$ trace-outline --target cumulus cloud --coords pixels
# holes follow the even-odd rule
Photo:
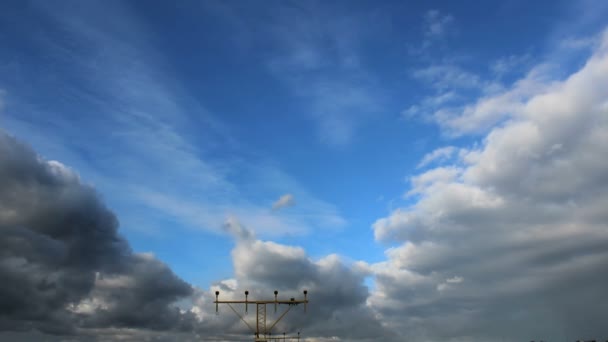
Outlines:
[[[475,104],[479,111],[481,103],[501,105],[503,124],[491,128],[480,146],[463,151],[454,165],[429,170],[412,178],[412,190],[421,197],[410,206],[398,209],[387,217],[377,220],[373,226],[377,239],[402,242],[400,246],[386,250],[387,261],[372,265],[376,276],[376,288],[369,300],[385,323],[406,337],[434,341],[447,339],[479,341],[517,340],[538,338],[575,340],[582,337],[603,338],[608,335],[604,319],[608,313],[608,306],[597,299],[604,297],[608,260],[608,158],[608,104],[606,100],[608,85],[608,33],[602,43],[582,68],[561,82],[536,80],[534,90],[521,97],[513,95],[521,91],[522,83],[515,83],[514,88]],[[481,122],[466,110],[458,123]]]
[[[286,194],[281,196],[278,200],[273,203],[272,208],[274,210],[278,210],[284,208],[293,206],[296,204],[294,196],[291,194]]]
[[[292,297],[301,298],[303,289],[308,289],[310,302],[306,315],[300,307],[290,313],[276,328],[275,332],[291,332],[302,331],[307,340],[316,341],[331,340],[333,335],[340,340],[370,341],[379,338],[389,338],[391,333],[383,328],[381,323],[377,320],[373,309],[368,305],[369,289],[364,284],[364,279],[371,274],[371,268],[363,262],[347,263],[336,255],[330,255],[314,260],[301,248],[257,239],[237,240],[232,255],[235,277],[216,284],[211,290],[219,290],[223,299],[244,298],[243,291],[247,289],[250,293],[250,298],[273,298],[273,291],[278,289],[280,297],[288,298]],[[246,333],[247,329],[245,325],[239,322],[230,310],[224,308],[221,312],[222,319],[234,322],[229,326],[232,331]]]
[[[102,202],[93,188],[84,183],[74,171],[57,161],[43,160],[32,149],[0,130],[0,279],[0,339],[23,341],[69,339],[78,341],[145,340],[179,341],[196,340],[213,335],[215,340],[232,339],[245,332],[239,321],[213,315],[212,292],[193,288],[175,275],[170,268],[150,254],[133,252],[127,242],[119,234],[117,218]],[[348,265],[335,256],[312,261],[302,249],[260,240],[233,215],[229,215],[222,226],[225,231],[234,237],[237,245],[233,253],[236,273],[235,278],[222,280],[211,288],[221,290],[224,296],[234,293],[246,286],[254,293],[268,295],[276,288],[287,296],[298,296],[304,287],[313,293],[317,306],[304,318],[279,329],[304,328],[308,336],[316,335],[320,341],[329,336],[340,336],[348,330],[348,320],[361,321],[359,332],[365,337],[380,329],[365,301],[369,292],[362,282],[369,272],[359,265]],[[286,194],[278,200],[279,208],[295,204],[294,195]],[[332,327],[327,333],[321,323]],[[339,321],[335,326],[329,323]]]
[[[48,333],[71,334],[82,328],[100,328],[121,327],[170,330],[186,328],[191,317],[180,313],[172,303],[191,294],[192,288],[178,277],[165,265],[151,255],[132,253],[128,243],[118,234],[118,221],[111,211],[106,208],[92,188],[82,183],[77,175],[67,167],[56,161],[47,161],[38,156],[29,148],[0,130],[0,279],[0,330],[37,330]]]
[[[558,83],[553,80],[554,67],[548,64],[540,64],[527,73],[525,77],[519,80],[510,88],[501,90],[499,85],[488,82],[484,83],[484,87],[488,89],[496,88],[500,91],[492,91],[488,94],[480,97],[473,103],[458,107],[442,106],[434,108],[431,116],[434,121],[439,124],[446,133],[453,136],[475,133],[484,133],[513,114],[522,112],[524,105],[533,97],[553,90]]]
[[[311,303],[307,316],[300,311],[276,327],[276,331],[303,331],[309,337],[322,340],[336,336],[364,341],[387,335],[367,302],[369,291],[363,280],[371,274],[371,268],[364,263],[347,263],[334,254],[313,261],[302,248],[260,240],[234,216],[227,218],[223,228],[236,239],[233,251],[234,278],[220,280],[207,291],[194,288],[177,277],[169,267],[148,253],[134,253],[118,232],[118,220],[104,205],[91,187],[83,183],[72,170],[58,162],[44,160],[28,147],[2,131],[0,135],[0,275],[0,336],[23,342],[42,338],[55,341],[55,336],[69,335],[73,340],[139,340],[152,338],[165,341],[195,340],[207,335],[218,340],[235,338],[250,333],[235,317],[224,315],[220,318],[213,314],[213,291],[220,290],[223,298],[241,298],[243,289],[250,289],[252,297],[271,297],[273,289],[279,290],[284,297],[300,297],[303,289],[309,290]]]

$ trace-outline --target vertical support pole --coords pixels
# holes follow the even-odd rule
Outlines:
[[[257,303],[257,331],[262,337],[266,337],[267,332],[266,331],[266,304],[261,303]]]
[[[267,332],[266,319],[266,313],[267,309],[266,304],[264,304],[262,305],[263,309],[263,318],[262,325],[264,334],[266,337]]]
[[[306,314],[307,310],[307,290],[305,290],[303,291],[304,297],[304,301],[305,299],[304,306],[304,311]]]
[[[215,292],[216,298],[216,313],[220,312],[218,311],[219,309],[219,305],[218,301],[219,291],[217,291]]]
[[[245,313],[249,312],[248,311],[248,296],[249,292],[247,289],[245,292]]]

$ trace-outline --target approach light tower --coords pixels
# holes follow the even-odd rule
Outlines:
[[[291,309],[291,308],[300,304],[304,304],[304,312],[306,312],[308,303],[307,294],[307,290],[303,290],[304,300],[296,300],[294,297],[287,300],[278,299],[278,291],[274,290],[274,300],[249,300],[248,297],[249,291],[245,291],[245,300],[231,300],[221,301],[218,299],[220,291],[215,292],[216,299],[214,302],[216,305],[216,313],[219,313],[219,304],[227,304],[232,310],[254,333],[254,341],[259,342],[277,341],[289,339],[289,340],[293,340],[297,339],[299,342],[300,335],[299,331],[297,337],[291,336],[286,336],[284,332],[282,337],[271,337],[272,330],[276,325]],[[256,325],[255,330],[231,304],[245,304],[245,313],[247,313],[249,304],[256,304]],[[288,305],[287,309],[280,315],[274,323],[268,328],[266,322],[266,306],[269,304],[274,304],[274,311],[276,314],[278,305],[284,304]]]

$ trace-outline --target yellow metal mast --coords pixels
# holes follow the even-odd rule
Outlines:
[[[283,337],[272,337],[271,334],[272,330],[281,319],[289,312],[292,307],[300,304],[304,304],[304,311],[306,312],[308,303],[307,294],[307,290],[303,290],[304,300],[296,300],[295,298],[291,298],[288,300],[278,299],[278,291],[274,290],[274,300],[248,300],[249,291],[245,291],[245,300],[228,300],[220,301],[219,298],[220,291],[215,292],[216,299],[214,302],[216,305],[216,313],[219,312],[219,304],[227,304],[238,317],[254,332],[255,335],[254,342],[261,342],[287,340],[287,339],[292,340],[296,338],[283,335]],[[245,313],[248,313],[248,304],[256,304],[256,325],[255,330],[231,304],[245,304]],[[270,327],[267,327],[266,320],[266,306],[269,304],[274,304],[274,311],[276,314],[278,305],[284,304],[288,305],[287,309],[281,314],[277,320],[272,323]],[[297,340],[299,341],[300,333],[298,332]]]

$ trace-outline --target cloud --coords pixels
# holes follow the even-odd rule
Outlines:
[[[336,255],[329,255],[314,261],[302,248],[256,239],[237,240],[232,255],[235,279],[229,281],[232,286],[223,286],[220,282],[212,290],[219,290],[223,299],[243,298],[243,290],[250,290],[250,298],[272,298],[272,291],[279,290],[279,297],[288,298],[292,297],[301,298],[303,289],[308,289],[310,303],[306,315],[301,307],[296,307],[272,333],[284,331],[294,333],[300,329],[307,340],[319,341],[330,340],[334,335],[341,340],[368,341],[391,337],[392,333],[384,329],[366,302],[370,291],[364,284],[365,277],[370,275],[371,271],[366,263],[358,262],[348,264]],[[234,320],[233,331],[247,333],[243,323]],[[222,319],[230,320],[234,318],[231,312],[224,307],[221,311]]]
[[[11,90],[11,110],[6,114],[7,127],[17,136],[25,138],[42,153],[69,163],[96,185],[120,216],[124,230],[160,236],[168,233],[166,226],[158,222],[174,221],[178,227],[221,234],[226,217],[235,216],[261,236],[269,235],[306,234],[314,227],[320,229],[342,227],[346,222],[334,205],[319,199],[257,151],[240,144],[228,127],[214,117],[168,70],[163,53],[151,43],[150,32],[130,7],[123,4],[72,6],[67,3],[60,6],[49,6],[43,2],[32,3],[35,13],[59,29],[41,33],[46,39],[39,39],[29,31],[22,38],[41,50],[46,59],[39,64],[51,63],[59,67],[48,70],[50,83],[39,84],[37,76],[31,73],[14,78],[28,80],[27,84],[13,84]],[[71,94],[71,108],[85,108],[76,124],[59,110],[32,109],[31,104],[40,100],[34,94],[43,94],[49,99],[61,99],[64,93]],[[298,208],[277,215],[268,210],[269,196],[289,191],[301,201]],[[350,131],[345,125],[340,125],[336,122],[336,131]],[[232,169],[245,171],[237,177],[233,177]],[[69,70],[69,75],[55,74],[59,69]],[[97,18],[113,17],[112,24]],[[31,11],[16,16],[33,17]],[[19,89],[38,89],[33,92]],[[25,93],[27,98],[19,99]]]
[[[439,125],[445,135],[449,137],[458,137],[470,134],[483,135],[496,125],[508,119],[512,113],[521,111],[520,107],[532,97],[549,91],[566,76],[560,64],[568,64],[567,60],[580,53],[581,48],[568,48],[569,39],[562,39],[552,53],[547,55],[544,62],[540,62],[530,68],[534,58],[528,54],[504,56],[487,65],[489,74],[484,76],[478,70],[473,72],[457,64],[452,60],[433,62],[426,66],[411,71],[412,77],[434,90],[433,94],[425,96],[402,111],[402,115],[408,119],[416,118]],[[601,44],[601,34],[590,37],[577,39],[573,44],[580,40],[586,48],[597,47]],[[513,77],[517,80],[512,82]]]
[[[250,228],[257,234],[264,236],[305,235],[312,231],[311,227],[322,227],[328,229],[340,229],[348,223],[337,211],[335,207],[312,196],[302,188],[289,177],[278,170],[265,169],[263,170],[251,170],[251,173],[271,173],[275,175],[273,184],[261,178],[257,184],[268,184],[263,190],[268,191],[268,187],[282,191],[287,188],[295,189],[298,197],[306,199],[301,205],[277,216],[277,210],[271,211],[268,207],[237,199],[224,203],[220,200],[212,202],[189,199],[177,194],[166,194],[143,188],[134,188],[133,192],[140,201],[148,207],[162,212],[169,217],[178,221],[185,226],[215,232],[221,231],[226,233],[225,225],[227,218],[239,217],[239,221]]]
[[[426,166],[433,162],[440,161],[438,162],[444,161],[452,157],[452,155],[458,150],[453,146],[449,146],[445,147],[439,148],[425,155],[422,159],[417,166],[417,168],[421,168]]]
[[[456,277],[446,279],[446,283],[452,284],[456,284],[461,283],[464,279],[462,277],[454,276]]]
[[[436,109],[432,115],[432,119],[439,124],[444,131],[453,136],[460,136],[466,134],[477,134],[485,132],[492,127],[514,113],[520,112],[523,105],[532,97],[550,90],[555,86],[553,65],[542,64],[535,67],[523,78],[514,83],[513,87],[497,92],[492,92],[488,95],[480,97],[476,102],[459,107],[445,107]],[[498,85],[489,87],[500,88]]]
[[[233,338],[247,332],[238,322],[230,318],[217,320],[212,313],[212,293],[194,288],[177,277],[170,268],[148,253],[134,253],[127,242],[118,234],[118,220],[102,203],[93,189],[83,184],[78,175],[59,162],[43,160],[28,147],[2,131],[0,139],[0,272],[3,281],[0,287],[0,335],[15,340],[31,340],[39,337],[33,330],[42,332],[45,339],[54,340],[46,334],[68,336],[75,340],[96,340],[138,339],[154,337],[164,341],[195,340],[201,336],[211,336],[216,339]],[[369,267],[362,263],[347,264],[334,254],[313,261],[302,248],[256,239],[252,231],[242,225],[236,217],[229,217],[223,228],[234,236],[236,245],[232,253],[236,278],[222,280],[211,288],[222,291],[222,296],[238,296],[244,288],[252,290],[252,296],[268,296],[275,288],[288,297],[299,296],[298,290],[308,289],[315,304],[310,306],[308,315],[296,314],[294,319],[286,321],[274,331],[303,330],[307,336],[318,336],[320,341],[329,336],[352,336],[363,341],[386,334],[366,303],[369,293],[363,279],[370,274]],[[352,329],[351,322],[357,322],[357,328]]]
[[[191,294],[191,287],[179,278],[165,265],[150,255],[132,253],[128,243],[118,234],[118,222],[113,213],[104,206],[93,189],[83,184],[75,173],[59,162],[43,160],[29,148],[4,132],[0,131],[0,276],[3,280],[0,286],[0,330],[37,330],[49,333],[70,334],[81,328],[125,327],[155,329],[183,329],[191,318],[187,315],[182,315],[172,303]]]
[[[608,163],[604,157],[608,143],[607,106],[603,90],[608,84],[608,48],[599,48],[581,70],[517,105],[503,124],[491,128],[480,145],[460,150],[454,163],[427,170],[411,178],[412,203],[375,222],[373,229],[378,240],[400,243],[386,251],[386,260],[373,264],[346,261],[334,254],[314,259],[303,248],[259,239],[234,216],[225,221],[224,229],[236,236],[232,253],[234,276],[214,283],[210,290],[221,290],[223,298],[240,298],[247,288],[253,297],[268,297],[276,289],[287,297],[299,297],[301,289],[309,289],[309,313],[293,312],[276,331],[298,331],[315,340],[398,341],[409,339],[436,341],[448,339],[476,341],[521,340],[534,335],[549,339],[607,335],[603,319],[608,313],[608,305],[597,301],[605,292],[608,238],[606,227],[608,199]],[[79,176],[58,162],[46,162],[29,149],[4,133],[0,142],[0,229],[0,276],[5,279],[0,287],[3,330],[37,330],[55,333],[78,333],[76,339],[94,336],[102,340],[158,338],[170,341],[215,332],[218,340],[247,335],[247,329],[227,310],[222,310],[218,319],[213,313],[213,292],[190,288],[152,255],[133,253],[117,232],[117,220]],[[178,309],[177,300],[185,298],[192,302]],[[367,277],[374,277],[373,289],[365,286]],[[150,331],[160,329],[157,336]]]
[[[598,44],[598,37],[567,37],[560,41],[560,48],[568,50],[575,50],[588,49],[592,48]]]
[[[411,76],[426,86],[433,90],[433,94],[423,97],[418,103],[411,105],[402,111],[402,115],[408,119],[416,118],[435,123],[439,123],[443,129],[449,125],[448,121],[454,117],[458,116],[458,112],[463,110],[463,102],[473,94],[480,94],[484,96],[492,96],[503,90],[502,84],[495,80],[487,80],[483,79],[477,74],[466,70],[453,62],[438,62],[411,71]],[[455,135],[453,129],[448,132]],[[457,132],[461,134],[470,132]]]
[[[268,59],[268,70],[279,80],[285,84],[292,94],[304,100],[309,106],[307,112],[316,123],[319,139],[322,143],[335,147],[348,145],[356,137],[356,133],[363,128],[363,124],[382,112],[383,97],[379,91],[377,81],[362,62],[361,54],[370,30],[376,18],[369,13],[355,13],[344,11],[333,13],[321,11],[315,6],[286,6],[271,16],[277,18],[274,22],[258,23],[258,27],[266,28],[265,44],[269,37],[275,51]]]
[[[464,70],[456,65],[448,64],[438,64],[419,69],[413,71],[413,77],[422,81],[430,85],[438,91],[442,91],[453,88],[461,89],[472,88],[478,88],[481,84],[480,78],[474,74]]]
[[[296,204],[294,197],[292,194],[286,194],[281,196],[278,200],[273,203],[272,208],[273,210],[277,210],[293,206]]]
[[[550,90],[558,83],[556,79],[556,66],[549,63],[542,63],[532,68],[524,77],[514,82],[509,88],[496,79],[483,80],[478,76],[453,65],[434,65],[414,71],[414,77],[429,85],[436,90],[436,94],[424,97],[419,103],[410,106],[401,113],[407,118],[419,118],[439,125],[445,135],[452,137],[457,137],[469,134],[482,134],[509,117],[513,113],[520,111],[525,102],[534,96]],[[471,92],[478,93],[473,103],[464,100],[471,97],[462,95]]]
[[[357,131],[362,129],[361,124],[369,120],[372,114],[378,114],[380,110],[380,97],[372,88],[370,81],[362,79],[350,79],[346,75],[342,81],[340,75],[330,80],[317,79],[314,83],[314,88],[305,88],[303,84],[301,89],[306,89],[302,95],[311,99],[313,115],[319,122],[319,132],[321,141],[331,146],[345,146],[353,140]]]
[[[434,9],[426,12],[424,16],[424,23],[425,27],[424,32],[425,36],[430,39],[436,39],[441,37],[445,35],[450,27],[454,21],[454,17],[449,14],[444,14],[439,11]]]
[[[437,291],[443,292],[448,290],[454,286],[455,284],[459,284],[463,282],[464,278],[456,276],[455,277],[446,279],[445,281],[437,285]]]
[[[556,339],[608,335],[602,319],[608,315],[608,306],[597,299],[605,295],[608,238],[606,232],[608,201],[606,151],[608,145],[605,92],[608,60],[605,43],[581,70],[560,83],[542,65],[514,85],[461,108],[452,107],[433,111],[435,121],[454,135],[483,133],[483,142],[458,153],[438,152],[428,160],[444,164],[412,177],[408,204],[373,224],[376,239],[400,244],[387,250],[385,261],[373,264],[346,261],[336,255],[314,258],[302,248],[259,239],[250,227],[279,226],[291,222],[272,219],[267,206],[241,206],[230,213],[235,186],[222,171],[235,165],[207,163],[173,122],[189,123],[178,104],[180,96],[165,78],[157,77],[159,68],[138,64],[138,48],[129,48],[134,40],[112,40],[91,22],[65,30],[84,33],[85,41],[97,41],[99,50],[112,52],[94,56],[101,66],[90,80],[95,84],[106,82],[125,106],[103,107],[117,115],[99,131],[117,133],[95,145],[98,157],[126,152],[118,163],[96,160],[99,167],[117,169],[122,179],[140,182],[142,168],[156,166],[151,179],[165,176],[154,191],[137,193],[152,208],[157,208],[186,222],[225,230],[236,238],[233,255],[234,275],[211,286],[224,296],[241,298],[244,288],[266,298],[276,288],[285,296],[299,296],[302,288],[310,290],[309,315],[292,315],[277,329],[291,331],[301,328],[314,341],[343,340],[373,341],[438,340],[495,341],[541,337]],[[199,340],[213,335],[218,341],[247,332],[229,310],[213,315],[212,292],[191,288],[151,254],[134,253],[118,232],[118,221],[76,173],[57,161],[46,161],[4,133],[0,137],[0,330],[21,330],[1,333],[6,340],[18,340],[26,330],[30,340],[60,340],[43,336],[39,332],[75,334],[78,340]],[[292,83],[295,92],[312,79],[319,87],[302,97],[319,101],[318,109],[331,110],[327,132],[339,131],[337,142],[347,142],[357,126],[344,120],[358,104],[358,86],[348,82],[327,83],[310,70],[323,74],[323,59],[313,43],[294,48]],[[184,182],[190,192],[212,193],[224,203],[207,209],[208,202],[170,191],[176,178]],[[344,223],[331,205],[318,201],[311,208],[322,217],[317,222]],[[292,192],[302,204],[312,203],[300,189],[294,190],[288,177],[281,177],[280,188],[270,193]],[[347,76],[357,66],[357,57],[335,58]],[[335,88],[353,96],[334,107],[330,99]],[[458,159],[451,166],[436,158],[444,154]],[[117,150],[106,141],[132,142]],[[141,151],[146,157],[139,167],[133,167]],[[331,46],[339,50],[341,39],[329,39]],[[372,290],[364,285],[371,276],[375,280]],[[64,129],[70,122],[52,122]],[[85,131],[83,141],[95,140]],[[115,69],[102,63],[112,59]],[[108,69],[113,77],[99,77]],[[200,214],[202,206],[214,214]],[[67,15],[78,22],[83,17]],[[436,100],[440,106],[449,100]],[[119,30],[127,34],[138,30]]]
[[[521,55],[511,55],[504,57],[500,58],[492,63],[490,66],[490,70],[499,78],[517,71],[531,62],[531,55],[527,54]]]
[[[605,92],[608,87],[608,32],[604,39],[583,67],[561,82],[540,78],[525,96],[505,95],[523,92],[522,86],[531,79],[530,75],[493,99],[500,99],[505,114],[503,124],[491,126],[481,145],[462,151],[454,164],[426,171],[412,178],[412,190],[419,196],[416,201],[376,221],[373,227],[377,240],[396,241],[401,245],[386,250],[387,261],[372,265],[376,278],[376,289],[368,300],[386,325],[402,333],[405,338],[433,341],[448,339],[478,341],[518,340],[535,338],[576,340],[580,336],[600,337],[608,335],[603,319],[608,313],[608,306],[596,300],[604,295],[608,261],[608,217],[605,209],[608,205],[608,155],[608,108]],[[473,106],[492,102],[492,98],[486,98]]]
[[[456,29],[454,16],[450,14],[447,14],[435,9],[431,9],[422,14],[422,22],[421,26],[422,30],[422,36],[420,44],[410,44],[408,47],[408,52],[413,55],[418,57],[425,56],[427,59],[435,49],[445,49],[448,37],[454,34]]]
[[[235,239],[240,240],[247,240],[253,238],[253,232],[247,229],[239,222],[238,218],[234,216],[231,216],[226,219],[224,226],[224,230],[234,237]]]

